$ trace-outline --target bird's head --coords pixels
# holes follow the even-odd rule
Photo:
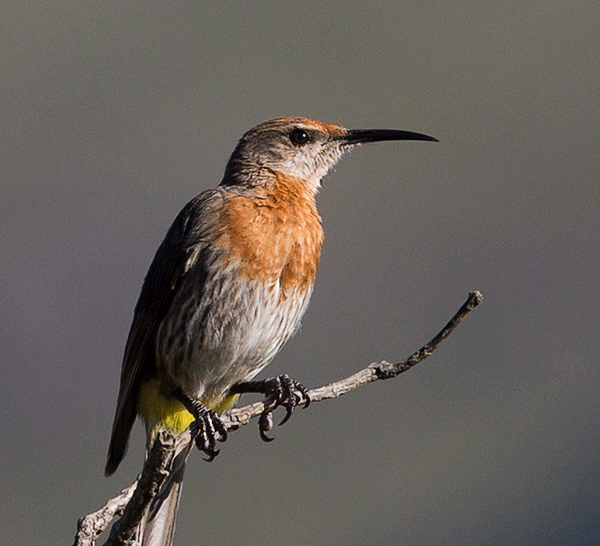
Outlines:
[[[359,144],[387,140],[416,140],[437,141],[437,139],[423,134],[399,130],[373,129],[349,129],[329,123],[298,117],[287,117],[265,121],[244,134],[238,143],[227,165],[222,185],[245,184],[258,185],[271,178],[270,174],[279,173],[302,180],[314,193],[318,190],[322,179],[346,151]]]

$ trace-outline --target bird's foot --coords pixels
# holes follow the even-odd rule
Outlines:
[[[256,393],[261,393],[265,395],[265,399],[262,404],[264,408],[259,418],[259,431],[262,440],[268,442],[274,439],[266,434],[273,428],[273,412],[277,407],[281,406],[286,409],[286,413],[279,425],[286,423],[299,403],[304,402],[305,409],[311,403],[307,393],[307,389],[300,383],[291,379],[286,373],[277,377],[258,381],[252,381],[240,383],[231,388],[231,394]]]
[[[209,409],[199,401],[180,391],[176,393],[176,397],[193,416],[195,418],[194,422],[189,426],[197,448],[208,456],[207,461],[212,462],[221,451],[215,446],[217,441],[223,442],[227,440],[227,430],[223,422],[215,411]]]

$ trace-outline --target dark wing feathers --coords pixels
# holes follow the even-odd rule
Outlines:
[[[214,205],[221,200],[221,190],[210,190],[198,196],[187,204],[176,218],[157,251],[144,281],[125,348],[117,406],[105,470],[106,475],[111,475],[124,457],[127,447],[129,435],[136,418],[136,400],[141,380],[147,375],[152,373],[155,367],[155,340],[160,325],[168,310],[188,268],[188,260],[197,256],[198,247],[206,237],[206,232],[215,218]]]

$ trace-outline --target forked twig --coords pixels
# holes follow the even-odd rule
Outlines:
[[[178,455],[188,448],[192,440],[192,435],[189,429],[176,437],[167,431],[159,433],[146,461],[142,472],[133,484],[116,497],[108,501],[103,508],[79,520],[74,546],[94,546],[97,538],[108,526],[115,516],[121,516],[120,520],[115,524],[105,545],[115,546],[131,544],[131,537],[150,503],[169,474],[172,463]],[[383,361],[373,363],[356,373],[342,380],[307,391],[311,403],[329,399],[333,399],[367,384],[380,380],[393,378],[409,370],[432,354],[470,312],[483,301],[482,293],[473,290],[458,311],[433,339],[405,360],[394,364]],[[234,430],[249,423],[252,419],[259,416],[264,410],[264,403],[260,401],[240,408],[233,408],[220,417],[228,430]]]

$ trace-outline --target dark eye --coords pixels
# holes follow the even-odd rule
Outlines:
[[[310,133],[304,129],[296,128],[290,132],[289,137],[290,141],[296,146],[302,146],[308,143],[313,139]]]

